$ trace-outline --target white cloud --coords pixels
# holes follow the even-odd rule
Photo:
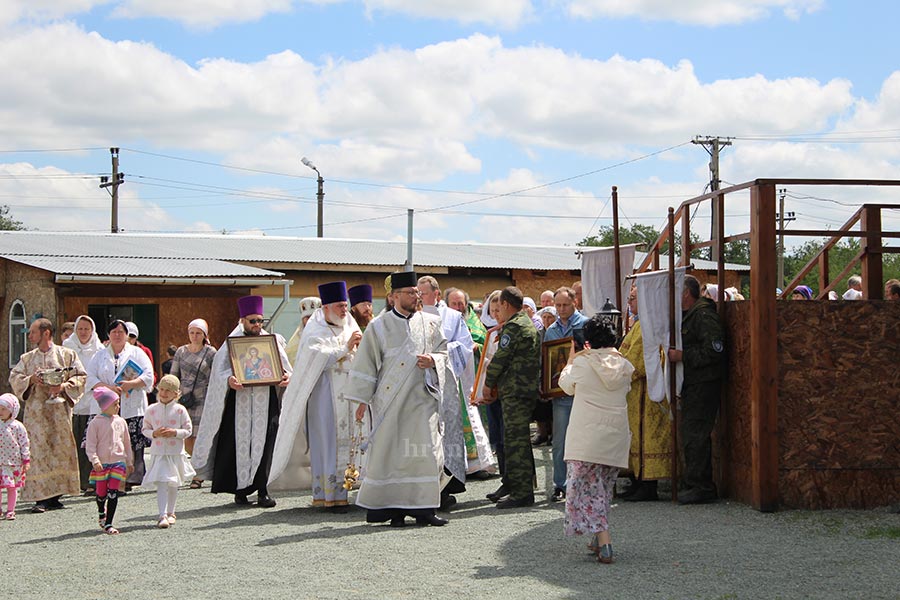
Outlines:
[[[672,21],[685,24],[709,26],[732,25],[761,19],[768,16],[774,10],[781,10],[787,18],[796,19],[802,14],[815,12],[823,6],[825,0],[679,0],[675,2],[668,0],[562,0],[569,14],[577,18],[637,18],[656,21]]]
[[[0,163],[0,204],[10,206],[10,217],[22,222],[27,228],[49,231],[109,231],[111,224],[111,200],[107,190],[99,188],[99,178],[70,172],[54,167],[36,167],[28,163]],[[150,230],[166,230],[180,227],[178,221],[157,204],[140,199],[136,192],[127,186],[120,187],[118,221],[119,228],[124,231]]]
[[[294,2],[290,0],[156,0],[123,0],[113,12],[114,16],[127,18],[148,17],[158,17],[178,21],[190,27],[199,28],[212,28],[231,23],[239,23],[256,21],[269,14],[285,13],[290,11]]]
[[[116,0],[3,0],[0,4],[0,26],[21,22],[45,22],[87,12],[96,7],[114,2]]]
[[[192,66],[146,43],[113,42],[69,24],[57,24],[0,39],[0,73],[6,93],[0,116],[6,125],[5,143],[21,147],[127,145],[135,140],[152,140],[157,146],[204,150],[252,159],[269,166],[282,160],[294,171],[300,155],[310,155],[327,173],[392,181],[434,181],[454,172],[476,172],[482,165],[470,148],[478,139],[506,140],[531,149],[554,148],[603,157],[641,154],[627,148],[659,147],[683,141],[701,131],[786,133],[819,129],[853,104],[849,81],[835,80],[825,83],[799,78],[768,80],[762,76],[702,83],[686,60],[671,68],[657,60],[589,59],[544,47],[504,48],[499,39],[478,35],[412,50],[386,49],[360,60],[329,61],[319,66],[288,50],[253,63],[211,58]]]
[[[364,0],[369,12],[377,11],[394,12],[420,17],[453,20],[466,24],[479,23],[495,25],[506,28],[516,27],[533,15],[532,0]]]

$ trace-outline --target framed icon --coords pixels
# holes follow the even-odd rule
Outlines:
[[[237,336],[227,338],[228,351],[233,373],[238,382],[245,386],[271,385],[280,383],[284,373],[275,335],[261,335],[259,336]]]
[[[541,376],[541,397],[546,398],[553,398],[567,395],[559,385],[559,378],[563,369],[567,365],[573,337],[567,337],[561,339],[543,342],[541,350],[542,361]]]

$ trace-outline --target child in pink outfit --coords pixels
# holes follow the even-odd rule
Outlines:
[[[89,480],[95,486],[100,526],[107,534],[114,535],[120,533],[112,524],[117,506],[119,490],[133,470],[133,456],[127,422],[118,415],[119,407],[119,397],[114,390],[98,385],[93,391],[93,396],[102,411],[89,424],[86,435],[85,450],[92,467]]]
[[[0,394],[0,491],[5,488],[7,492],[7,510],[5,514],[5,520],[12,520],[16,518],[15,509],[18,493],[18,489],[24,485],[25,475],[29,468],[30,461],[29,438],[24,425],[16,419],[19,409],[19,402],[16,396],[10,393]]]
[[[156,526],[164,530],[176,522],[175,509],[178,487],[196,475],[184,451],[184,440],[190,437],[192,432],[192,423],[186,408],[177,401],[180,395],[180,381],[175,375],[167,374],[158,383],[157,402],[149,407],[144,416],[142,429],[143,435],[152,441],[150,452],[151,457],[141,486],[156,485],[159,514]]]

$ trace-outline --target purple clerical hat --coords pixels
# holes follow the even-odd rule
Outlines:
[[[263,313],[263,296],[250,295],[238,299],[238,305],[240,317],[243,318],[249,315],[257,314],[262,315]]]
[[[362,302],[372,302],[373,294],[373,287],[368,284],[362,284],[351,287],[348,291],[349,303],[351,307]]]
[[[329,283],[318,285],[319,296],[323,305],[325,305],[348,300],[348,294],[346,284],[343,280]]]

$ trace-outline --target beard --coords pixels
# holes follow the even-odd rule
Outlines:
[[[331,324],[335,326],[346,327],[348,324],[349,311],[344,317],[340,317],[335,313],[329,310],[323,309],[323,313],[326,321]]]

